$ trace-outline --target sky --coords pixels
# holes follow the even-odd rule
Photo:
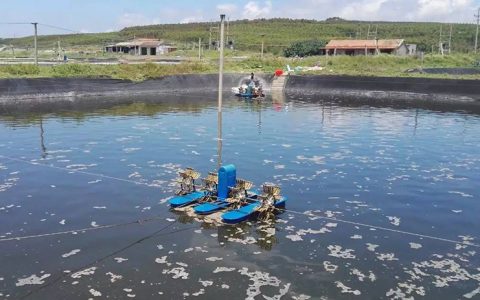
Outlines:
[[[0,38],[18,37],[33,34],[33,25],[9,24],[4,23],[27,23],[34,22],[61,27],[78,32],[98,32],[115,31],[129,26],[168,23],[183,23],[219,20],[219,13],[225,13],[230,20],[281,17],[323,20],[330,17],[340,17],[351,20],[380,21],[433,21],[463,23],[473,23],[476,10],[480,7],[480,0],[260,0],[256,1],[240,0],[98,0],[0,0]],[[69,31],[39,25],[39,34],[65,34]]]

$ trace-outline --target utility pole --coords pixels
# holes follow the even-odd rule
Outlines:
[[[261,50],[261,58],[263,61],[264,53],[264,40],[265,34],[261,34],[262,39]]]
[[[450,32],[449,37],[448,48],[448,52],[449,56],[451,54],[451,50],[452,36],[453,24],[450,24]]]
[[[30,24],[34,25],[34,37],[35,59],[35,65],[38,66],[38,56],[37,39],[37,35],[38,31],[37,30],[38,24],[39,23],[35,22]]]
[[[201,59],[201,38],[199,38],[198,43],[198,57],[200,61]]]
[[[442,33],[443,25],[441,25],[440,29],[439,44],[439,55],[440,53],[443,57],[444,53],[443,44],[442,37]]]
[[[477,53],[478,43],[479,28],[480,22],[480,8],[478,8],[477,13],[475,16],[476,18],[476,28],[475,45],[474,51],[475,55]]]
[[[16,58],[15,53],[14,45],[11,45],[11,49],[13,57],[14,58]]]
[[[222,151],[222,112],[223,90],[223,79],[224,57],[224,30],[225,14],[220,15],[221,20],[220,29],[220,45],[219,68],[219,80],[218,103],[218,159],[218,168],[220,168],[222,163],[221,153]]]
[[[57,43],[57,48],[58,48],[57,52],[58,50],[57,60],[61,60],[61,45],[60,38]]]
[[[212,27],[210,27],[209,30],[209,41],[208,50],[211,50],[212,40]]]

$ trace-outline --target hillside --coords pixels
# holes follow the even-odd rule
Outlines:
[[[419,49],[430,52],[433,46],[437,50],[440,33],[440,27],[443,26],[444,40],[447,41],[450,28],[450,24],[430,23],[386,22],[364,22],[333,19],[324,21],[281,19],[259,19],[251,21],[245,20],[233,21],[229,23],[229,39],[234,41],[237,49],[244,50],[257,50],[261,41],[261,35],[265,33],[265,41],[266,51],[277,54],[292,43],[297,41],[317,39],[324,40],[335,38],[356,38],[365,39],[370,24],[372,31],[378,25],[378,38],[404,38],[407,43],[414,43],[419,45]],[[88,34],[50,35],[39,37],[39,48],[44,49],[52,49],[56,46],[57,40],[61,40],[63,47],[99,47],[105,44],[125,40],[134,37],[157,37],[175,43],[180,47],[191,47],[192,43],[197,43],[199,37],[208,44],[210,26],[218,26],[218,23],[191,23],[189,24],[170,24],[130,27],[117,32]],[[452,51],[467,52],[473,48],[475,30],[475,26],[470,24],[453,24]],[[0,40],[1,44],[12,44],[18,47],[31,47],[33,43],[31,36],[23,38]]]

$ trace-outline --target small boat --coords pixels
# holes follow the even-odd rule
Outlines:
[[[239,87],[234,87],[232,88],[232,92],[235,96],[243,98],[255,99],[258,98],[264,98],[265,96],[261,82],[259,80],[255,80],[249,79],[249,81],[247,82],[242,83]]]

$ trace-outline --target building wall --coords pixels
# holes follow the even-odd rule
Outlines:
[[[402,43],[394,52],[395,55],[401,56],[405,56],[409,55],[409,51],[406,45]]]

